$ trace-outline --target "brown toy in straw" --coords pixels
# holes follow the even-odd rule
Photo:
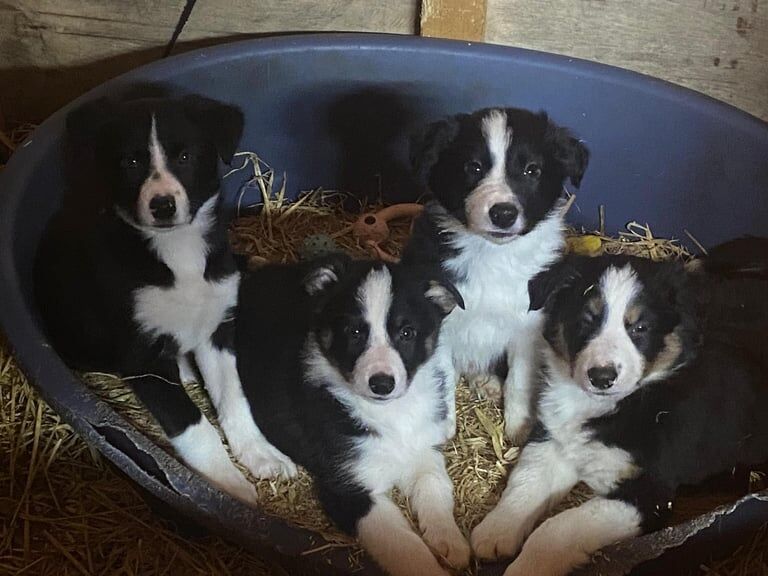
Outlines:
[[[352,233],[361,243],[369,249],[374,257],[387,262],[398,262],[399,258],[390,254],[381,247],[382,243],[390,237],[389,221],[401,218],[416,218],[423,210],[423,205],[412,203],[405,203],[388,206],[376,212],[364,214],[352,225]]]

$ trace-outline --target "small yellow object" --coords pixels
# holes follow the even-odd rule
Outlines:
[[[602,241],[598,236],[592,235],[585,235],[581,236],[574,236],[567,239],[568,252],[578,255],[591,256],[599,254],[601,249]]]

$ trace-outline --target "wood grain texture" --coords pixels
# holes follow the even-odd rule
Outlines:
[[[486,0],[421,0],[420,31],[421,36],[447,38],[471,41],[483,41],[485,37],[486,19]]]
[[[0,0],[0,104],[11,118],[39,121],[76,96],[112,77],[160,57],[172,33],[185,2],[181,0]],[[372,31],[411,34],[416,30],[418,0],[390,0],[385,3],[378,0],[234,0],[225,2],[217,0],[199,0],[177,45],[177,52],[222,41],[284,31]]]
[[[768,0],[566,0],[487,0],[486,41],[530,48],[595,60],[639,71],[699,90],[768,120]],[[113,76],[159,57],[171,34],[185,0],[0,0],[0,105],[10,119],[39,120],[79,94]],[[250,0],[199,0],[179,42],[178,51],[209,43],[258,34],[303,30],[347,30],[414,33],[420,0],[266,0],[257,3]],[[455,0],[423,0],[434,7]],[[457,6],[470,6],[475,0],[455,2]]]
[[[554,0],[533,2],[526,0],[488,0],[486,41],[569,55],[619,66],[661,78],[702,92],[735,105],[768,121],[768,0],[647,0],[640,2],[629,0]]]

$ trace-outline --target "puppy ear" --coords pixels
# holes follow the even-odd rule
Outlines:
[[[579,275],[575,262],[575,256],[566,256],[552,266],[548,269],[543,271],[538,274],[528,282],[529,304],[529,310],[534,311],[544,308],[551,303],[559,291],[571,284]]]
[[[575,187],[579,187],[589,162],[590,152],[583,142],[576,138],[569,130],[557,126],[550,122],[547,136],[553,147],[553,154],[555,158],[562,166],[564,173]]]
[[[324,291],[333,285],[337,283],[349,267],[352,258],[340,253],[327,256],[313,262],[308,272],[305,276],[303,280],[304,287],[307,293],[314,296]]]
[[[183,97],[182,102],[187,115],[191,118],[210,136],[222,161],[226,164],[230,164],[243,132],[244,118],[242,111],[235,106],[224,104],[215,100],[196,95]]]
[[[462,296],[453,284],[445,278],[439,281],[433,280],[429,281],[429,286],[425,293],[425,297],[437,305],[445,315],[449,314],[457,305],[460,309],[465,309],[465,304]]]
[[[442,152],[455,138],[458,133],[459,127],[458,116],[431,123],[419,133],[412,136],[410,143],[410,158],[413,170],[419,182],[427,183],[430,170],[437,162]]]

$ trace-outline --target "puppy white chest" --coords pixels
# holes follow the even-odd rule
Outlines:
[[[494,244],[479,236],[466,234],[458,236],[453,243],[459,254],[444,262],[444,267],[458,278],[457,287],[465,302],[465,311],[457,308],[444,320],[441,335],[451,348],[457,369],[465,372],[484,371],[518,339],[529,340],[536,338],[541,328],[541,313],[529,311],[528,281],[555,259],[562,244],[561,224],[559,218],[553,217],[544,221],[528,234],[503,245]]]
[[[369,402],[354,404],[353,413],[360,422],[369,427],[371,433],[363,437],[358,444],[359,456],[354,465],[354,476],[365,486],[374,492],[382,493],[420,467],[425,449],[441,446],[447,439],[443,414],[444,398],[431,379],[432,370],[422,368],[416,376],[408,393],[399,399],[380,405]]]
[[[155,233],[149,237],[150,245],[162,262],[166,264],[173,274],[175,283],[169,287],[145,286],[134,291],[134,319],[144,331],[154,336],[172,335],[179,345],[181,354],[193,349],[212,334],[236,304],[240,275],[236,273],[216,281],[210,281],[205,278],[208,247],[204,237],[207,227],[198,222],[194,222],[177,230]]]
[[[591,405],[589,398],[574,386],[564,387],[557,387],[546,390],[540,402],[540,417],[554,440],[559,445],[563,457],[569,461],[578,472],[579,479],[587,484],[596,494],[606,494],[615,488],[619,482],[636,476],[639,471],[630,453],[620,448],[607,445],[593,438],[593,433],[583,425],[591,418],[599,415]]]

